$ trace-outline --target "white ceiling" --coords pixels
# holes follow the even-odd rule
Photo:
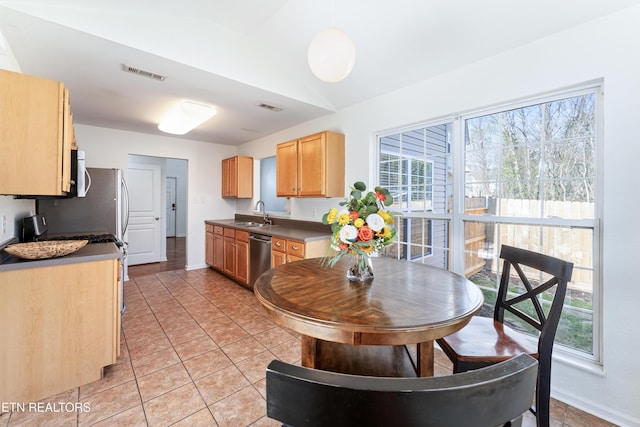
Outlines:
[[[234,146],[321,116],[387,92],[392,91],[631,6],[640,4],[640,0],[383,0],[123,0],[0,0],[0,28],[23,73],[63,81],[70,90],[75,123],[163,135],[156,127],[163,115],[179,100],[185,99],[214,104],[219,114],[183,138]],[[351,74],[340,83],[322,83],[312,75],[306,62],[306,48],[316,32],[334,25],[349,33],[356,47],[357,62]],[[122,63],[167,76],[163,82],[122,72]],[[284,108],[278,113],[256,107],[260,102]]]

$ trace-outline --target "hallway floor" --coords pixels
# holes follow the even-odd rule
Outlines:
[[[52,396],[43,402],[80,402],[91,410],[63,412],[24,412],[4,413],[0,415],[0,426],[233,426],[280,426],[278,422],[266,418],[265,399],[265,368],[272,359],[279,359],[292,363],[300,363],[300,337],[273,323],[250,291],[210,269],[187,271],[183,269],[160,271],[162,265],[155,265],[156,273],[148,266],[133,266],[129,270],[130,279],[125,285],[126,310],[123,316],[121,354],[116,364],[106,368],[102,380]],[[552,401],[552,426],[596,427],[613,425],[557,401]],[[443,353],[436,351],[436,375],[451,374],[451,364]],[[528,413],[523,426],[535,426],[535,418]]]

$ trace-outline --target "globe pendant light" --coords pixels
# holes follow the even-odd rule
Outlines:
[[[337,82],[347,77],[352,70],[355,63],[355,47],[353,42],[349,36],[343,31],[334,27],[330,27],[319,32],[312,40],[308,48],[308,63],[311,70],[316,77],[325,82]]]

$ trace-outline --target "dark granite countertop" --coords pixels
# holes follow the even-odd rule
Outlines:
[[[331,235],[331,231],[330,227],[321,223],[306,221],[285,219],[276,217],[272,218],[273,225],[267,225],[259,227],[248,227],[238,223],[250,221],[262,223],[264,219],[260,216],[242,215],[237,215],[232,219],[206,220],[205,223],[215,225],[232,228],[252,233],[301,241],[305,242],[317,240],[329,239]]]
[[[0,263],[0,273],[5,271],[61,265],[68,264],[97,261],[120,258],[121,254],[115,243],[93,243],[85,246],[74,253],[61,257],[38,260],[33,260],[21,259],[14,256],[9,256]],[[3,255],[9,255],[4,252]]]

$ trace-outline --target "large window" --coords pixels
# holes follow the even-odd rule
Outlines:
[[[596,268],[600,254],[599,229],[599,208],[597,148],[599,142],[600,92],[598,86],[495,110],[466,114],[447,123],[434,126],[425,125],[379,137],[379,183],[393,189],[399,198],[393,209],[401,213],[398,223],[402,238],[395,251],[384,255],[425,262],[424,256],[415,256],[410,247],[422,246],[422,254],[444,254],[430,263],[462,273],[482,288],[486,302],[482,314],[491,316],[502,266],[498,258],[501,245],[506,244],[548,254],[574,263],[574,273],[569,287],[556,342],[580,354],[599,358],[599,274]],[[415,139],[407,136],[428,134],[441,129],[440,150],[428,137],[422,140],[423,151],[417,154]],[[511,326],[533,334],[515,319],[510,319]],[[414,231],[411,222],[420,220],[421,229]],[[428,168],[426,163],[413,166],[414,159],[420,162],[431,162]],[[421,169],[432,171],[425,179]],[[531,280],[546,280],[542,276]]]

